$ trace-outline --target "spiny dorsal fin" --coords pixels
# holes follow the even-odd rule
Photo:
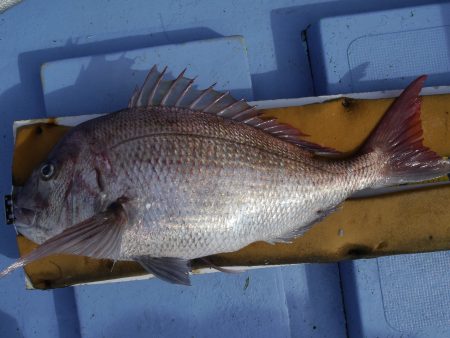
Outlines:
[[[217,115],[227,119],[238,121],[262,130],[274,136],[318,154],[325,155],[335,155],[340,153],[332,148],[327,148],[301,139],[298,137],[307,135],[288,125],[279,123],[274,119],[266,120],[261,117],[262,112],[257,110],[255,106],[251,106],[244,100],[237,100],[231,96],[229,92],[220,92],[213,89],[215,84],[203,90],[193,88],[194,79],[184,77],[186,69],[181,72],[175,79],[169,80],[164,78],[167,68],[166,66],[160,73],[155,65],[151,69],[141,88],[136,90],[130,100],[128,107],[133,108],[157,106],[176,107],[188,109]]]

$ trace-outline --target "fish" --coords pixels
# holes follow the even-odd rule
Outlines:
[[[426,180],[444,175],[450,171],[450,163],[424,145],[420,116],[421,101],[419,94],[427,76],[419,76],[397,97],[368,137],[353,155],[340,159],[340,151],[306,141],[302,132],[275,119],[264,118],[261,111],[227,92],[216,91],[213,86],[201,90],[194,87],[194,80],[185,76],[185,70],[175,77],[167,76],[167,67],[160,71],[155,65],[149,72],[142,86],[133,93],[127,108],[86,121],[72,128],[51,151],[46,160],[34,170],[24,186],[14,188],[13,199],[17,231],[38,244],[35,250],[20,258],[0,273],[1,277],[35,260],[57,253],[79,255],[102,259],[134,261],[140,263],[146,271],[167,282],[190,285],[191,261],[220,253],[236,251],[254,242],[288,243],[303,235],[317,223],[339,208],[344,200],[358,190]]]

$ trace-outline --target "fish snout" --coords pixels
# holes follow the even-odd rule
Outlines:
[[[15,225],[18,230],[20,229],[32,227],[34,224],[37,212],[37,211],[30,209],[19,207],[15,207],[14,210]]]
[[[16,228],[26,228],[32,226],[37,212],[29,207],[24,207],[22,202],[25,202],[19,199],[20,194],[23,190],[23,187],[19,186],[13,186],[11,197],[11,215]]]

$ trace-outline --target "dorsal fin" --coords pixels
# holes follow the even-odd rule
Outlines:
[[[167,68],[166,66],[160,73],[155,65],[151,69],[144,82],[142,87],[136,89],[129,102],[128,108],[150,107],[155,106],[176,107],[189,109],[217,115],[227,119],[238,121],[262,130],[276,137],[297,145],[310,151],[322,155],[336,155],[341,153],[331,148],[327,148],[301,139],[298,137],[307,135],[288,125],[279,123],[274,119],[263,119],[261,111],[257,110],[255,106],[251,106],[244,100],[237,100],[231,96],[229,92],[221,92],[214,90],[214,84],[206,89],[201,90],[193,88],[194,79],[184,77],[186,69],[181,72],[175,79],[169,80],[164,78]]]

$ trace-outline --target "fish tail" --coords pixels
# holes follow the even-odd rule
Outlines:
[[[392,104],[361,149],[361,155],[376,152],[381,168],[380,180],[373,185],[382,186],[412,182],[418,182],[442,176],[450,172],[450,162],[444,159],[433,151],[423,145],[423,132],[420,119],[421,101],[419,94],[427,77],[424,75],[413,81]]]

